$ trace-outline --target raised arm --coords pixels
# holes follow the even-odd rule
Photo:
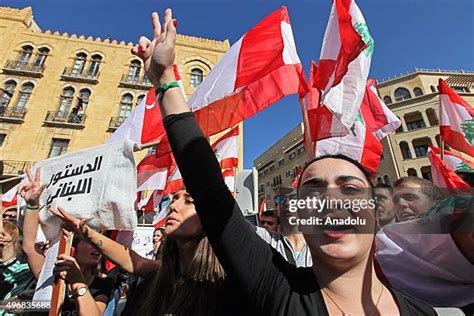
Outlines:
[[[239,207],[224,182],[219,164],[211,147],[198,126],[193,114],[189,110],[179,89],[170,89],[165,91],[159,101],[166,130],[175,159],[182,175],[187,190],[193,197],[199,217],[214,250],[230,279],[236,281],[249,294],[267,290],[257,287],[265,287],[270,284],[258,278],[270,274],[266,272],[278,273],[272,266],[271,262],[273,254],[270,247],[255,234],[255,229],[245,220]],[[174,58],[174,50],[176,30],[171,10],[165,12],[165,20],[162,32],[156,12],[152,14],[154,33],[154,38],[152,42],[142,37],[138,46],[131,51],[144,60],[147,74],[158,91],[163,84],[175,81],[172,69]],[[274,275],[271,279],[275,280]]]
[[[32,272],[36,279],[38,279],[45,260],[43,253],[38,252],[35,247],[36,237],[39,226],[39,198],[45,187],[45,185],[40,185],[40,168],[37,168],[34,179],[29,170],[26,170],[28,180],[27,184],[20,185],[19,190],[20,194],[27,202],[22,229],[23,237],[22,248],[27,258],[28,263]]]
[[[155,272],[159,270],[161,266],[161,261],[147,259],[141,256],[134,251],[103,235],[90,228],[86,223],[86,220],[81,220],[68,213],[63,209],[59,207],[58,209],[52,209],[51,212],[63,220],[69,229],[79,235],[96,248],[100,250],[102,254],[124,271],[128,273],[140,276],[145,276],[152,272]]]

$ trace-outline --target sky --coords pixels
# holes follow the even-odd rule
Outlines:
[[[178,33],[220,40],[228,39],[231,44],[238,40],[245,32],[266,16],[283,5],[288,7],[298,52],[307,73],[311,59],[318,60],[331,6],[331,0],[300,0],[296,1],[258,0],[176,0],[172,1],[134,0],[38,0],[34,1],[12,0],[0,0],[0,5],[17,8],[32,6],[35,20],[42,30],[49,30],[103,38],[110,34],[112,39],[136,42],[141,35],[150,36],[152,31],[150,17],[152,11],[161,13],[170,6],[178,23]],[[375,43],[375,51],[373,56],[370,77],[380,80],[407,72],[411,72],[416,68],[460,70],[474,70],[474,0],[357,0],[358,4],[364,16]],[[297,96],[288,96],[244,122],[244,168],[251,168],[255,159],[302,120]]]

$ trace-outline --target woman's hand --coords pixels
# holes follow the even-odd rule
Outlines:
[[[155,12],[152,13],[153,37],[152,41],[145,37],[144,36],[140,37],[138,45],[132,49],[132,53],[143,60],[145,67],[146,74],[148,78],[156,88],[166,82],[175,81],[173,66],[175,58],[176,23],[176,20],[173,20],[171,8],[165,11],[164,23],[161,27],[158,14]]]
[[[57,257],[57,261],[55,262],[54,275],[65,280],[69,284],[81,283],[85,283],[83,275],[77,262],[75,258],[65,254],[61,254]]]
[[[50,212],[54,215],[60,218],[65,224],[67,229],[78,235],[83,239],[89,242],[89,235],[88,237],[89,228],[86,224],[88,219],[80,219],[68,213],[60,207],[54,209],[50,209]]]
[[[26,201],[28,205],[35,206],[39,206],[39,199],[46,186],[46,184],[41,185],[40,181],[41,177],[41,172],[40,168],[37,168],[34,179],[31,173],[27,168],[26,172],[28,179],[29,183],[25,184],[21,184],[18,189],[20,194]]]

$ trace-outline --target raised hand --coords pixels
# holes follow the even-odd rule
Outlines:
[[[151,42],[147,37],[140,37],[138,45],[132,49],[132,53],[143,60],[145,67],[146,75],[155,88],[166,82],[175,81],[173,70],[173,65],[175,58],[176,23],[176,20],[172,20],[172,9],[168,9],[165,11],[163,27],[161,26],[158,14],[154,11],[152,14],[153,38]]]
[[[31,171],[27,169],[26,172],[29,183],[20,185],[18,190],[20,194],[26,201],[28,205],[35,206],[39,206],[39,199],[46,186],[46,184],[41,185],[40,181],[41,177],[41,172],[40,168],[36,168],[35,177],[32,176]]]
[[[86,240],[88,239],[88,234],[89,228],[86,224],[88,219],[80,219],[68,213],[60,207],[54,209],[50,209],[50,212],[54,215],[60,218],[65,224],[67,229],[73,232],[81,237]]]

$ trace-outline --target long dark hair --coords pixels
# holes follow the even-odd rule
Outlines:
[[[181,270],[178,245],[176,241],[170,238],[166,238],[164,242],[162,265],[160,271],[155,275],[148,288],[147,295],[145,302],[138,311],[138,315],[163,315],[167,314],[180,315],[217,315],[217,306],[223,301],[219,301],[219,292],[221,292],[225,277],[225,273],[213,251],[207,237],[202,235],[195,238],[196,247],[194,255],[190,265],[185,272]]]

